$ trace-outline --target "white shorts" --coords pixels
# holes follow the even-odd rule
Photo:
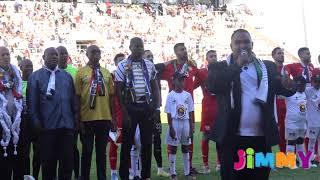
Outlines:
[[[191,143],[191,139],[189,136],[190,127],[189,126],[189,120],[172,120],[172,125],[175,131],[176,137],[175,139],[172,139],[169,132],[171,130],[168,128],[166,136],[166,144],[173,146],[178,146],[179,144],[184,145],[190,145]]]
[[[309,127],[307,130],[307,137],[310,139],[316,139],[320,138],[320,133],[319,135],[320,131],[320,127]]]
[[[304,138],[305,136],[306,130],[304,129],[293,129],[285,128],[285,139],[288,140],[295,140],[299,138],[300,136],[300,138]]]

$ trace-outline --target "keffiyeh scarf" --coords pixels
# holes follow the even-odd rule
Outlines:
[[[253,62],[256,70],[259,84],[258,85],[258,91],[255,98],[255,101],[263,104],[267,102],[268,88],[268,76],[267,69],[264,63],[260,60],[254,57],[251,58],[253,58]],[[233,85],[231,85],[231,90],[230,94],[231,100],[231,107],[233,110],[234,106],[233,89]],[[227,64],[230,65],[231,63],[231,57],[230,55],[227,59]]]
[[[6,71],[0,67],[0,74],[1,72],[0,81],[0,100],[1,104],[0,109],[0,123],[2,127],[3,131],[2,138],[0,143],[4,150],[4,157],[8,156],[6,149],[9,144],[12,136],[12,140],[14,147],[14,155],[17,155],[17,146],[19,139],[20,129],[21,117],[21,113],[23,109],[23,104],[21,92],[22,90],[22,81],[18,70],[14,65],[10,65],[8,70],[9,78],[5,76]],[[6,91],[12,91],[13,98],[15,109],[15,116],[11,118],[8,114],[7,107],[8,101],[6,98]]]
[[[88,66],[92,68],[92,72],[90,82],[90,94],[89,105],[90,109],[94,109],[95,108],[96,96],[105,96],[106,94],[106,87],[103,75],[100,69],[100,65],[94,67],[90,65]]]

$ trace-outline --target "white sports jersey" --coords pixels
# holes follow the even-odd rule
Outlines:
[[[165,107],[165,112],[171,114],[171,118],[177,120],[187,120],[191,117],[189,117],[189,112],[193,112],[194,110],[194,106],[191,94],[185,91],[183,91],[180,93],[178,93],[173,90],[168,94]]]
[[[306,105],[307,101],[305,93],[296,92],[293,96],[285,98],[286,106],[287,112],[286,110],[285,126],[286,128],[293,129],[305,129],[306,121]]]
[[[307,87],[305,92],[307,99],[307,116],[308,128],[311,127],[320,127],[320,90],[316,90],[315,88],[311,87],[308,88]]]

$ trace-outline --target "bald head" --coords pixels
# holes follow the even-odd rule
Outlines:
[[[95,66],[98,65],[101,58],[101,51],[99,47],[95,45],[92,45],[88,47],[86,52],[86,56],[87,56],[89,60],[89,64],[91,64]]]
[[[142,58],[144,54],[144,44],[142,39],[138,37],[135,37],[130,40],[130,44],[129,48],[131,52],[131,57],[132,55],[133,60],[142,60]]]
[[[4,69],[8,69],[10,64],[10,53],[8,49],[9,48],[3,47],[5,46],[0,46],[0,67]]]
[[[59,54],[59,56],[58,67],[62,69],[66,69],[67,68],[68,58],[69,60],[69,55],[67,49],[63,46],[59,46],[58,48],[57,46],[57,50]]]
[[[44,54],[42,57],[43,57],[44,63],[46,67],[52,70],[55,69],[58,63],[58,60],[59,56],[58,52],[55,47],[52,47],[45,49]]]

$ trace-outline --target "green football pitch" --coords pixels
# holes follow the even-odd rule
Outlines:
[[[301,169],[291,170],[287,168],[277,169],[271,172],[270,180],[320,180],[320,167],[314,168],[307,170]],[[201,107],[198,105],[196,105],[195,110],[196,123],[196,127],[194,137],[194,143],[193,166],[199,170],[202,166],[201,145],[202,133],[201,135],[200,130],[199,123],[201,115]],[[210,175],[197,175],[197,179],[202,180],[213,180],[220,179],[219,174],[215,172],[216,160],[216,151],[214,142],[210,142],[209,157],[210,166],[212,171]],[[184,179],[183,172],[183,164],[181,151],[180,147],[177,153],[177,164],[176,162],[178,177],[180,179]],[[151,179],[158,179],[156,180],[169,179],[169,178],[156,177],[157,170],[156,163],[154,158],[152,158],[152,175]],[[162,112],[161,117],[163,124],[162,142],[164,142],[165,136],[167,129],[168,125],[167,124],[166,115]],[[168,169],[167,151],[165,143],[162,146],[163,165],[165,169]],[[92,163],[91,170],[91,180],[97,180],[96,173],[95,158],[95,154],[93,153]],[[110,173],[109,162],[107,159],[107,179],[110,179]],[[274,147],[272,151],[276,152],[278,151],[278,147]],[[79,141],[78,146],[81,151],[81,145]],[[117,165],[119,166],[119,160]]]

